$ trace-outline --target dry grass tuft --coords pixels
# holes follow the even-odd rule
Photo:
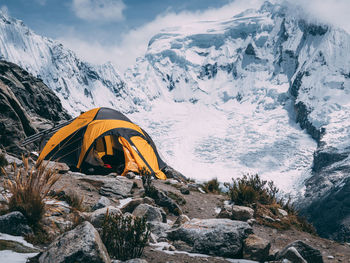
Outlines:
[[[290,196],[286,201],[282,198],[278,200],[277,195],[279,190],[272,181],[266,182],[268,181],[263,180],[256,174],[253,175],[249,174],[245,174],[242,178],[234,179],[232,184],[225,184],[229,189],[228,194],[231,200],[234,204],[254,207],[255,213],[255,217],[258,223],[279,229],[288,229],[293,226],[302,231],[311,233],[312,234],[316,234],[315,228],[304,218],[298,215],[298,212],[292,202]],[[279,209],[285,210],[288,214],[287,216],[282,216],[279,211]]]
[[[213,179],[206,182],[202,184],[202,186],[205,192],[208,193],[213,193],[217,194],[221,193],[221,191],[219,183],[217,178],[213,178]]]
[[[47,205],[49,191],[50,191],[55,183],[60,179],[60,175],[53,169],[45,169],[48,167],[40,165],[38,168],[29,168],[28,158],[23,157],[23,168],[19,168],[13,163],[14,178],[10,179],[6,172],[2,170],[8,178],[4,183],[4,187],[9,193],[9,197],[6,197],[8,202],[8,211],[20,211],[27,219],[29,224],[33,227],[37,227],[39,222],[45,214],[47,212],[54,212],[58,209],[54,202]]]

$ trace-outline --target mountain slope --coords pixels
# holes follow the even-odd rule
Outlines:
[[[350,61],[350,37],[345,31],[308,20],[306,15],[290,6],[265,2],[259,10],[249,10],[226,21],[205,21],[179,28],[167,29],[152,38],[146,54],[125,76],[126,82],[135,89],[145,90],[144,104],[150,103],[150,114],[136,113],[133,118],[149,129],[168,161],[189,177],[208,179],[215,176],[224,181],[248,171],[257,172],[265,178],[274,180],[285,191],[297,194],[306,214],[324,230],[322,234],[326,236],[341,231],[348,226],[349,210],[333,196],[340,191],[343,200],[349,184],[345,184],[349,165],[350,133],[349,103],[350,85],[349,71]],[[326,205],[329,198],[335,202],[336,206]],[[299,195],[300,190],[305,190],[305,199]],[[324,220],[319,211],[330,216]],[[312,210],[316,202],[321,202],[317,209]],[[334,222],[335,214],[339,219]],[[332,231],[328,226],[333,224]]]
[[[72,115],[77,115],[81,112],[97,106],[108,106],[120,109],[126,112],[132,111],[135,107],[129,92],[126,90],[126,86],[112,64],[108,63],[100,66],[94,66],[82,61],[71,51],[66,49],[59,43],[50,39],[37,35],[20,21],[12,18],[0,12],[0,58],[4,60],[12,62],[20,66],[35,76],[39,78],[54,91],[61,101],[65,109]]]
[[[0,143],[7,151],[20,156],[25,149],[20,146],[20,141],[29,136],[37,132],[38,130],[47,128],[60,121],[69,119],[69,116],[63,108],[57,96],[40,80],[32,76],[26,71],[14,64],[4,61],[0,61]]]

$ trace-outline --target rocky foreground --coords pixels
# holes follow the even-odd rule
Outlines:
[[[121,262],[111,257],[101,239],[101,232],[107,210],[110,215],[146,217],[151,233],[141,259],[132,259],[124,262],[265,262],[350,262],[350,243],[340,244],[290,227],[283,230],[267,226],[258,217],[253,208],[229,204],[227,195],[204,193],[202,186],[196,183],[186,183],[173,179],[162,181],[158,180],[153,182],[157,193],[151,198],[146,196],[141,178],[130,172],[126,178],[115,174],[103,175],[87,175],[71,171],[63,164],[48,164],[55,168],[62,176],[55,186],[52,195],[59,199],[56,203],[59,208],[46,214],[42,220],[44,238],[30,227],[25,217],[19,212],[4,213],[0,218],[0,256],[11,262],[21,254],[24,263],[27,257],[32,262]],[[262,217],[272,225],[283,221],[289,216],[287,211],[281,209],[274,215],[268,213]],[[22,160],[6,155],[8,162],[22,166]],[[8,193],[1,186],[4,197],[1,201],[5,209]],[[10,179],[12,175],[9,164],[5,169]],[[81,202],[72,202],[73,196]],[[3,175],[0,184],[2,186],[5,180]],[[20,238],[25,237],[33,245]]]

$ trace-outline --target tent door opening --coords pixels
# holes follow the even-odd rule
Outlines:
[[[97,172],[105,174],[106,173],[115,172],[118,174],[122,174],[125,168],[125,160],[123,148],[118,139],[118,136],[112,135],[107,135],[96,140],[93,147],[92,147],[87,156],[83,165],[82,169],[86,170],[87,167],[92,172]],[[90,169],[93,168],[94,170]]]

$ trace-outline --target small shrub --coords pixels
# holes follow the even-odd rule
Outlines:
[[[262,180],[256,173],[255,175],[245,174],[242,178],[234,179],[232,184],[224,184],[229,189],[228,194],[230,198],[235,204],[249,206],[253,207],[255,211],[255,217],[258,223],[279,229],[288,229],[293,226],[302,231],[307,232],[312,234],[316,234],[315,228],[304,218],[298,215],[298,212],[292,202],[291,196],[288,197],[286,202],[284,198],[278,199],[277,196],[279,190],[272,181],[266,182],[268,181]],[[288,216],[280,217],[279,209],[283,209],[288,212]]]
[[[253,175],[249,174],[245,174],[242,178],[232,179],[234,183],[230,184],[224,184],[229,189],[228,193],[230,198],[235,204],[240,205],[250,205],[254,203],[258,202],[262,204],[271,204],[276,202],[276,195],[279,191],[272,181],[268,182],[266,180],[262,180],[257,174]]]
[[[58,210],[57,209],[55,204],[46,204],[45,202],[48,197],[48,194],[55,183],[60,179],[60,175],[57,174],[54,169],[47,169],[41,165],[37,169],[29,168],[28,158],[23,158],[24,168],[18,169],[14,163],[13,167],[15,176],[15,180],[7,179],[4,184],[5,189],[10,192],[11,196],[8,200],[8,211],[20,211],[27,219],[29,224],[33,227],[37,227],[39,222],[44,215],[46,211]]]
[[[221,192],[219,183],[217,179],[218,178],[215,178],[207,182],[203,183],[203,188],[205,192],[210,193],[219,193]]]
[[[143,167],[140,171],[140,173],[142,180],[143,186],[145,190],[145,195],[154,199],[157,197],[157,193],[158,193],[157,189],[153,186],[153,175],[144,168]]]
[[[109,215],[107,211],[102,230],[102,240],[106,247],[109,254],[114,258],[121,260],[126,260],[134,258],[138,258],[142,256],[145,245],[146,246],[150,232],[147,226],[145,217],[141,218],[137,217],[133,219],[132,216],[114,215]]]

